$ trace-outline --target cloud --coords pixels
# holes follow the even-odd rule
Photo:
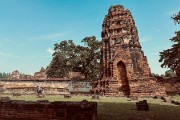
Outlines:
[[[3,48],[4,46],[4,48],[8,46],[6,45],[11,46],[13,44],[15,46],[22,47],[25,45],[23,44],[15,41],[19,41],[15,39],[4,38],[0,38],[0,47]]]
[[[14,55],[8,53],[2,52],[0,52],[0,56],[4,56],[11,57]]]
[[[0,56],[10,57],[19,58],[20,58],[20,56],[11,54],[10,53],[0,52]]]
[[[145,37],[140,37],[140,42],[146,42],[152,39],[152,37],[148,36],[143,36]]]
[[[54,53],[54,50],[50,48],[49,47],[46,51],[51,55]]]
[[[58,39],[63,36],[68,36],[70,33],[70,31],[66,31],[64,32],[54,33],[52,34],[40,36],[35,37],[31,37],[28,39],[33,40],[50,40],[57,39],[58,37]]]

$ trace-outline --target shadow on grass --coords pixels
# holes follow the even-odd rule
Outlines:
[[[137,111],[136,108],[135,103],[129,102],[125,103],[121,103],[103,102],[98,102],[98,120],[179,120],[180,118],[180,108],[179,106],[163,105],[153,104],[149,104],[150,111]]]
[[[172,104],[168,104],[163,102],[160,101],[162,100],[154,99],[147,99],[148,101],[150,111],[138,111],[136,110],[135,101],[127,101],[127,99],[125,98],[102,97],[98,100],[92,100],[91,97],[92,96],[72,96],[72,98],[70,99],[66,99],[62,96],[54,96],[52,95],[48,96],[48,95],[43,98],[36,98],[35,94],[30,96],[26,95],[17,97],[13,97],[12,95],[7,96],[12,98],[10,99],[19,100],[33,101],[45,99],[51,101],[75,101],[79,102],[85,99],[89,101],[91,101],[97,102],[98,106],[98,120],[129,120],[131,117],[131,120],[179,120],[180,118],[180,106],[173,106]]]

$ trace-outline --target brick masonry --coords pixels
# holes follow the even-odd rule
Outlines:
[[[102,26],[102,47],[101,51],[102,55],[101,57],[102,73],[102,78],[99,80],[94,82],[94,86],[93,92],[96,93],[114,94],[122,96],[137,95],[147,95],[147,93],[152,94],[156,93],[159,94],[165,94],[165,89],[157,83],[156,84],[157,78],[151,78],[150,75],[151,74],[147,59],[143,52],[142,48],[140,44],[138,35],[138,31],[135,25],[135,23],[130,11],[126,9],[121,5],[116,5],[110,7],[107,14],[104,19]]]
[[[85,101],[79,102],[57,102],[39,101],[33,102],[10,100],[2,98],[1,97],[0,104],[0,120],[96,120],[97,112],[97,103],[95,102],[89,102]]]
[[[103,77],[107,77],[120,78],[124,74],[120,72],[123,70],[119,69],[123,66],[120,63],[120,62],[125,65],[126,72],[126,76],[130,79],[140,77],[149,77],[150,75],[150,69],[148,65],[146,57],[143,52],[139,41],[138,32],[133,18],[130,11],[126,9],[124,9],[124,7],[120,5],[115,5],[117,6],[111,6],[109,10],[107,15],[105,16],[102,27],[102,65],[104,71],[103,72]]]
[[[174,95],[179,94],[180,96],[180,77],[175,77],[171,78],[164,79],[160,78],[162,79],[156,78],[158,79],[157,83],[158,81],[158,85],[159,83],[160,85],[165,87],[165,91],[167,95]]]
[[[0,80],[0,94],[19,94],[24,95],[24,94],[28,95],[35,94],[36,85],[39,85],[39,83],[44,90],[44,94],[52,94],[57,95],[62,94],[65,92],[66,94],[66,91],[63,92],[62,86],[66,86],[72,81],[55,81],[55,80],[43,82],[42,80]],[[131,95],[140,95],[138,96],[144,95],[149,96],[153,96],[158,94],[157,90],[160,92],[163,89],[165,89],[166,94],[180,94],[180,79],[179,77],[166,79],[160,79],[152,77],[147,77],[149,78],[138,79],[134,79],[129,81],[130,91],[131,89]],[[74,82],[74,85],[72,84],[69,86],[70,92],[74,91],[73,94],[74,92],[79,93],[90,93],[93,87],[91,82]],[[108,80],[109,79],[102,79],[104,80],[95,81],[94,84],[96,87],[93,89],[97,89],[99,87],[99,89],[104,89],[104,88],[100,86],[100,84],[108,86]],[[114,83],[114,87],[116,87],[116,81],[110,81],[112,82],[110,83],[109,81],[109,85]],[[152,91],[159,86],[161,86],[157,89],[155,90],[157,91]],[[114,91],[114,93],[118,92],[119,91]],[[149,92],[146,91],[149,90]],[[97,85],[98,83],[98,87],[97,86]],[[143,92],[145,93],[140,93]]]

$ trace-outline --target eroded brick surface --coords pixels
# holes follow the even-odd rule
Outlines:
[[[126,9],[120,5],[116,5],[110,7],[107,14],[104,19],[102,27],[102,50],[101,48],[102,56],[102,61],[101,59],[102,67],[102,78],[99,80],[94,82],[95,88],[93,89],[94,93],[99,93],[114,94],[122,96],[126,95],[129,96],[132,92],[132,94],[139,93],[143,94],[150,93],[155,93],[161,89],[161,92],[165,93],[164,89],[155,82],[158,81],[154,78],[150,78],[150,69],[148,64],[147,59],[143,52],[140,44],[138,35],[138,31],[135,25],[135,23],[130,11]],[[149,85],[153,87],[149,88]],[[157,85],[150,85],[155,84]]]
[[[103,68],[104,72],[103,77],[112,77],[116,78],[120,77],[119,69],[117,63],[121,62],[125,65],[128,79],[129,79],[146,76],[147,78],[150,74],[150,70],[148,65],[147,60],[143,53],[139,40],[137,28],[136,29],[135,23],[130,11],[124,8],[123,6],[118,5],[116,6],[111,6],[109,10],[107,15],[105,16],[102,27],[102,56]]]
[[[97,103],[95,102],[56,102],[40,101],[32,102],[22,101],[18,101],[14,100],[12,101],[8,99],[1,99],[0,102],[0,119],[3,120],[96,120],[97,110]]]

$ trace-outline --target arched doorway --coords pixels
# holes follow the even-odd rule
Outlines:
[[[121,91],[125,94],[123,95],[129,96],[130,94],[130,89],[128,80],[126,68],[125,64],[121,61],[117,63],[118,73],[118,78],[120,83],[121,81],[122,86],[120,87],[119,91]]]

